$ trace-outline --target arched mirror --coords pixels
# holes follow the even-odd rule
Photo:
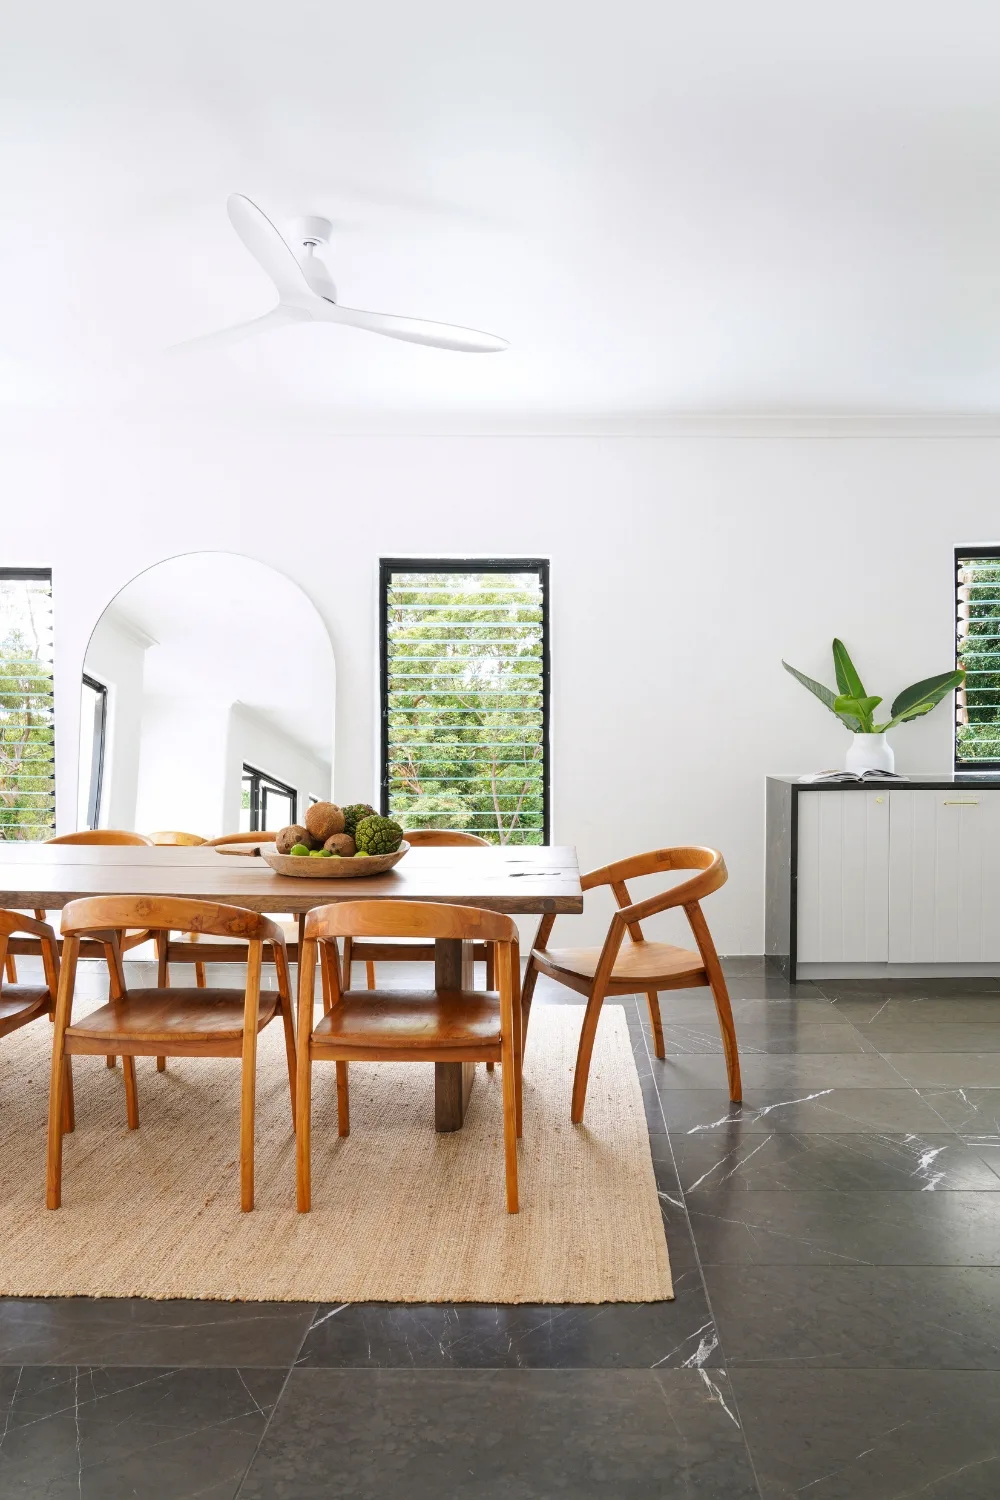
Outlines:
[[[165,560],[132,579],[106,608],[92,634],[85,657],[81,712],[78,827],[131,829],[147,833],[173,832],[207,838],[242,831],[276,829],[302,819],[311,801],[331,797],[335,675],[333,651],[325,625],[311,601],[290,579],[263,563],[227,552],[196,552]]]

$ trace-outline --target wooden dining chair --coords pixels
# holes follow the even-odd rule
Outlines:
[[[151,837],[133,831],[113,829],[100,828],[82,830],[52,837],[45,842],[52,844],[121,846],[150,846],[154,843]]]
[[[164,830],[151,833],[148,837],[151,844],[155,846],[186,847],[202,846],[207,842],[203,836],[176,830]]]
[[[41,1017],[54,1018],[60,965],[57,938],[51,926],[19,912],[0,909],[0,1037],[5,1036]],[[3,983],[9,941],[14,933],[28,933],[40,945],[45,983],[33,986]],[[63,1098],[63,1131],[74,1130],[74,1103],[69,1058],[65,1062],[65,1082]]]
[[[246,831],[228,834],[205,840],[204,843],[209,847],[217,848],[223,846],[245,844],[261,844],[274,843],[276,838],[277,830],[270,831],[258,831],[250,832]]]
[[[353,962],[364,962],[366,966],[366,981],[369,991],[376,988],[376,961],[405,962],[435,962],[434,942],[364,942],[354,943],[348,937],[344,943],[344,962],[348,988]],[[411,847],[488,847],[488,841],[474,834],[453,830],[423,829],[407,831],[404,836]],[[486,966],[486,989],[491,990],[494,986],[494,962],[491,948],[485,944],[476,944],[473,954],[474,961],[484,961]]]
[[[502,1069],[507,1209],[518,1212],[517,1139],[521,1133],[521,1103],[518,933],[514,921],[506,915],[469,907],[424,902],[387,900],[337,903],[314,909],[307,914],[299,978],[296,1125],[297,1149],[297,1206],[301,1213],[311,1209],[310,1133],[312,1064],[317,1060],[336,1063],[339,1136],[348,1136],[350,1127],[348,1067],[351,1061],[460,1062],[500,1062]],[[356,991],[343,988],[337,940],[383,937],[480,941],[495,945],[499,992],[431,989]],[[323,1016],[314,1022],[314,989],[317,954],[322,964]]]
[[[139,1128],[135,1056],[233,1057],[242,1059],[240,1126],[240,1199],[243,1212],[254,1208],[254,1118],[257,1034],[280,1013],[283,1024],[294,1127],[295,1045],[289,972],[283,934],[278,926],[263,915],[233,906],[175,897],[111,896],[87,898],[69,903],[62,912],[63,951],[56,1008],[49,1110],[46,1200],[48,1208],[60,1207],[64,1095],[70,1058],[77,1055],[107,1055],[110,1051],[122,1056],[128,1128]],[[140,922],[155,933],[172,929],[236,937],[248,944],[247,978],[244,989],[130,988],[126,985],[119,934]],[[110,976],[110,1002],[73,1022],[72,1011],[77,963],[81,941],[87,935],[103,943]],[[278,991],[260,990],[262,951],[265,944],[272,949],[278,977]]]
[[[581,877],[583,891],[609,885],[618,905],[602,948],[547,948],[555,916],[543,915],[528,962],[522,992],[522,1032],[525,1041],[532,997],[539,971],[587,997],[573,1083],[571,1120],[582,1123],[591,1058],[601,1008],[605,997],[646,993],[657,1058],[665,1058],[658,991],[706,986],[712,989],[725,1055],[730,1101],[741,1103],[742,1093],[737,1041],[726,981],[699,902],[727,882],[728,874],[721,853],[697,846],[661,849],[624,859]],[[697,952],[644,939],[640,923],[654,914],[682,906],[697,946]],[[661,894],[633,904],[625,881],[652,874],[695,869],[701,873]]]

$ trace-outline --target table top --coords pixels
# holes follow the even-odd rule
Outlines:
[[[300,913],[327,903],[361,899],[402,899],[449,902],[513,914],[581,913],[583,900],[575,849],[564,846],[415,847],[389,873],[365,878],[324,880],[278,876],[261,858],[220,854],[215,848],[158,846],[150,847],[0,842],[0,908],[57,910],[70,901],[94,895],[167,895],[217,901],[264,912]]]

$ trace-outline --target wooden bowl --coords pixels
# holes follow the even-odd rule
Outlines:
[[[410,846],[404,839],[398,849],[390,854],[357,858],[316,858],[279,854],[274,846],[264,846],[261,851],[263,858],[276,873],[289,876],[311,878],[355,878],[371,876],[386,872],[399,862],[409,850]]]

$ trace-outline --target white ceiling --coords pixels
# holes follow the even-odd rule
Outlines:
[[[269,566],[238,554],[198,551],[168,559],[139,574],[118,593],[101,618],[133,634],[145,648],[142,692],[147,695],[198,697],[226,709],[236,702],[326,763],[331,762],[334,709],[334,659],[329,635],[314,605],[296,584]]]
[[[468,0],[332,3],[328,0],[175,0],[155,7],[128,0],[36,0],[7,10],[0,67],[0,393],[13,402],[132,400],[228,405],[306,403],[337,413],[610,413],[997,412],[1000,403],[1000,10],[992,0],[847,0],[835,6],[721,0],[469,5]],[[510,338],[503,355],[461,356],[322,325],[287,328],[227,351],[166,361],[163,346],[266,311],[274,294],[228,225],[224,201],[233,189],[249,194],[282,226],[299,213],[322,213],[337,222],[332,270],[345,304],[474,325]]]

